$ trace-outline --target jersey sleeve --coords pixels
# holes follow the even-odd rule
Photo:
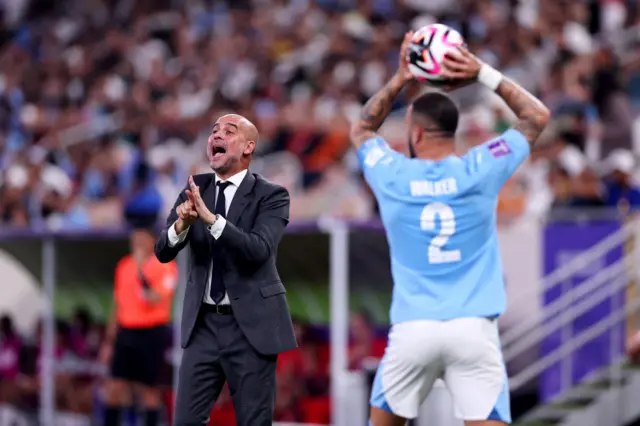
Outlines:
[[[523,134],[517,130],[513,129],[509,129],[498,137],[482,144],[472,149],[465,155],[469,174],[476,178],[480,187],[492,194],[497,194],[501,189],[504,184],[515,172],[530,153],[530,146],[527,140]]]
[[[373,191],[375,193],[386,185],[393,181],[402,167],[402,163],[409,160],[404,155],[393,150],[383,138],[379,137],[375,137],[366,141],[358,150],[358,159],[366,180]]]

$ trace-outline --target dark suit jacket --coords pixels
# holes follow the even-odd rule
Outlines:
[[[289,308],[285,295],[285,288],[280,279],[276,267],[277,247],[289,219],[290,198],[286,189],[269,182],[258,175],[248,172],[235,193],[226,218],[227,222],[219,239],[215,240],[207,230],[203,222],[199,220],[192,225],[184,242],[172,248],[168,242],[168,229],[177,220],[176,207],[187,199],[183,190],[180,194],[155,247],[155,253],[160,262],[171,262],[181,249],[188,245],[190,254],[189,271],[182,318],[182,348],[187,347],[203,300],[212,259],[211,250],[213,244],[221,244],[223,251],[223,278],[235,317],[241,329],[252,346],[259,352],[266,355],[276,354],[295,348],[296,344]],[[214,174],[195,175],[194,179],[208,208],[213,212],[215,195]]]

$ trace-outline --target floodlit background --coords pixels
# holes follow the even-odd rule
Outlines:
[[[501,323],[504,350],[510,372],[514,415],[523,421],[541,418],[546,424],[619,425],[640,416],[631,396],[640,391],[635,370],[624,363],[624,340],[635,331],[637,264],[635,212],[640,208],[637,156],[640,151],[640,91],[640,2],[619,0],[224,0],[0,0],[0,313],[5,314],[0,332],[0,426],[41,424],[47,426],[100,424],[102,406],[101,383],[105,368],[97,358],[111,304],[114,265],[128,251],[124,211],[154,211],[165,217],[190,173],[208,172],[204,146],[214,120],[225,112],[241,113],[256,123],[262,135],[252,170],[288,188],[292,197],[292,222],[280,246],[278,263],[302,347],[279,357],[276,420],[283,422],[365,426],[369,382],[385,347],[391,284],[387,245],[377,217],[376,204],[363,180],[348,141],[349,122],[394,71],[401,37],[407,30],[438,21],[460,30],[473,52],[539,96],[553,110],[553,120],[530,159],[506,185],[499,200],[501,246],[510,305]],[[514,118],[501,101],[477,86],[453,94],[464,114],[458,134],[460,152],[505,130]],[[381,132],[399,151],[407,151],[403,114],[409,95],[398,101]],[[445,389],[440,389],[418,424],[450,426],[451,411]],[[171,417],[173,376],[180,352],[167,346],[165,375],[166,419]],[[212,425],[233,425],[233,407],[224,393],[213,412]],[[608,397],[612,405],[598,405]]]

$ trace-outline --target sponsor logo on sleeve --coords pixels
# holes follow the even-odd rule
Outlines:
[[[364,162],[367,167],[372,167],[376,165],[385,155],[385,151],[379,146],[373,146],[366,155]]]
[[[511,153],[511,151],[508,145],[504,139],[500,139],[493,142],[488,145],[489,151],[494,158],[498,158],[502,157]]]

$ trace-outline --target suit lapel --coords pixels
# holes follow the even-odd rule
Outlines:
[[[235,225],[236,225],[242,213],[248,204],[250,195],[253,189],[255,182],[255,178],[249,171],[242,181],[235,194],[231,203],[226,219]]]
[[[207,184],[202,193],[202,197],[205,204],[210,211],[214,213],[215,207],[215,174],[212,173],[210,181]]]

